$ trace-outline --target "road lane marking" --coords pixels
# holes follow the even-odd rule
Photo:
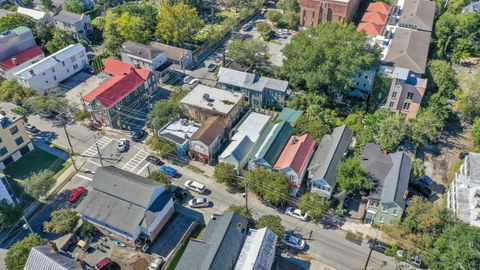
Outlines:
[[[93,181],[93,179],[89,177],[79,174],[77,174],[77,176],[84,179],[89,181]]]
[[[133,172],[143,161],[148,156],[148,152],[146,152],[142,150],[141,150],[135,154],[122,168],[131,172]]]
[[[147,165],[146,163],[145,166],[142,167],[137,173],[138,175],[142,175],[140,174],[150,165],[147,161]]]

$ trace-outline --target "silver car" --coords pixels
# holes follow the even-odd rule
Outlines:
[[[283,238],[282,241],[285,245],[299,250],[303,250],[305,247],[305,241],[299,237],[293,234],[286,233]]]
[[[206,198],[194,198],[189,201],[188,204],[191,208],[197,208],[208,207],[209,205],[209,200]]]
[[[123,138],[121,139],[120,139],[118,144],[117,147],[117,151],[120,152],[124,152],[128,149],[128,145],[129,143],[127,139]]]

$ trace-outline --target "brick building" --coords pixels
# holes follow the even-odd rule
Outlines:
[[[360,0],[300,0],[300,27],[306,27],[315,26],[323,22],[333,22],[342,21],[348,23],[352,21],[358,8]]]

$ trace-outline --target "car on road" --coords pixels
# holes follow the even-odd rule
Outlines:
[[[196,78],[193,79],[188,82],[188,87],[191,89],[195,88],[200,82],[200,80]]]
[[[117,151],[120,152],[124,152],[128,150],[129,141],[125,138],[121,138],[123,139],[120,139],[118,144],[117,147]]]
[[[242,30],[245,31],[249,31],[253,28],[253,24],[250,22],[247,23],[242,26]]]
[[[71,191],[69,196],[67,198],[67,202],[72,203],[74,203],[83,196],[86,192],[86,188],[83,186],[79,186]]]
[[[215,71],[215,70],[217,67],[217,65],[213,63],[212,63],[208,65],[207,68],[208,71],[211,72]]]
[[[386,250],[390,248],[391,248],[391,246],[387,244],[377,240],[369,239],[371,240],[368,240],[367,244],[369,248],[376,251],[381,253],[385,253]]]
[[[178,186],[173,185],[171,188],[171,192],[173,193],[173,197],[174,201],[180,201],[184,199],[188,196],[188,191]]]
[[[28,122],[25,126],[25,130],[30,133],[36,133],[40,131],[33,125],[29,123]]]
[[[194,198],[189,201],[188,204],[191,208],[197,208],[208,207],[209,205],[209,200],[206,198]]]
[[[305,247],[305,241],[299,237],[293,234],[289,233],[285,233],[283,238],[282,241],[286,246],[300,250],[303,250]]]
[[[132,136],[132,141],[136,142],[140,142],[141,141],[148,135],[146,131],[142,130],[139,130],[135,132]]]
[[[187,75],[187,76],[183,78],[183,82],[184,84],[188,84],[192,79],[195,79],[191,76]]]
[[[303,221],[307,221],[308,219],[308,215],[305,213],[304,215],[300,209],[297,209],[292,207],[288,207],[285,212],[286,214],[301,220]]]
[[[187,180],[184,185],[186,189],[199,193],[203,193],[204,192],[206,188],[205,185],[198,182],[191,180]]]
[[[177,176],[178,173],[176,169],[172,167],[164,165],[165,166],[161,166],[159,170],[160,170],[160,172],[166,173],[168,175],[172,177],[173,177]]]
[[[164,260],[161,258],[157,258],[151,262],[148,268],[148,270],[158,270],[162,268],[160,267],[164,264]]]
[[[410,264],[413,266],[420,268],[424,268],[423,267],[422,261],[420,256],[416,255],[415,255],[413,256],[412,256],[408,262]]]
[[[160,160],[161,159],[153,155],[148,155],[146,158],[147,161],[154,164],[159,165],[159,166],[165,164]]]

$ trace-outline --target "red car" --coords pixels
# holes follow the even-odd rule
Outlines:
[[[67,200],[69,203],[73,203],[79,199],[79,198],[85,194],[86,190],[86,188],[82,186],[79,186],[71,191],[70,195],[67,199]]]

